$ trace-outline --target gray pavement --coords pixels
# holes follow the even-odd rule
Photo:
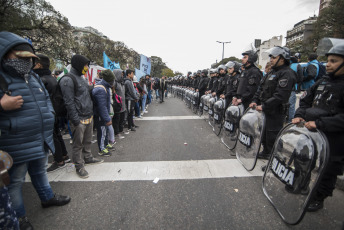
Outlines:
[[[334,196],[326,200],[324,209],[315,213],[307,213],[301,223],[296,226],[285,225],[264,195],[261,188],[261,177],[256,175],[244,177],[205,178],[195,179],[176,179],[160,180],[156,184],[151,180],[140,179],[128,181],[123,180],[101,181],[67,181],[51,182],[54,191],[60,194],[69,194],[72,198],[71,203],[65,206],[42,209],[38,198],[31,184],[25,183],[23,189],[24,198],[27,211],[27,215],[36,229],[341,229],[341,221],[344,221],[344,192],[340,190],[335,190]],[[136,124],[140,126],[136,132],[131,132],[122,140],[117,140],[116,150],[111,157],[103,158],[107,163],[130,162],[142,162],[183,161],[218,160],[235,159],[223,145],[218,137],[214,135],[209,125],[203,120],[170,120],[158,121],[137,119]],[[149,113],[144,117],[179,116],[190,116],[194,115],[179,99],[169,98],[162,104],[154,102],[148,109]],[[97,154],[97,147],[96,142],[93,147],[93,153]],[[69,140],[65,140],[69,149]]]

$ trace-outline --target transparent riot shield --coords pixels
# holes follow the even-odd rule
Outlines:
[[[225,103],[226,103],[224,99],[219,99],[219,100],[215,102],[214,107],[213,131],[217,136],[220,134],[223,124],[224,111],[225,107]]]
[[[214,111],[214,107],[216,100],[216,98],[212,97],[209,101],[209,107],[208,116],[209,124],[212,128],[213,127]]]
[[[203,114],[203,112],[205,100],[206,95],[202,95],[202,97],[200,99],[199,107],[198,111],[198,115],[201,117]]]
[[[231,150],[235,148],[236,147],[237,139],[239,131],[239,123],[240,119],[244,112],[244,106],[241,104],[237,106],[229,106],[225,112],[225,119],[222,132],[221,135],[221,140],[224,145],[229,149]]]
[[[256,164],[257,158],[261,144],[261,139],[262,135],[265,125],[265,117],[264,113],[256,110],[252,108],[248,108],[245,113],[240,120],[239,124],[239,128],[238,139],[235,150],[237,159],[243,165],[245,169],[249,171],[253,170]]]
[[[276,140],[272,151],[272,155],[266,168],[263,178],[262,188],[265,195],[283,220],[289,224],[296,224],[301,221],[310,202],[310,200],[317,188],[329,158],[329,147],[326,136],[319,130],[310,131],[302,124],[297,125],[290,124],[283,128],[280,132]]]
[[[211,96],[209,93],[204,99],[203,113],[207,121],[209,109]]]
[[[198,111],[199,101],[199,92],[195,92],[193,95],[193,111],[196,115]]]

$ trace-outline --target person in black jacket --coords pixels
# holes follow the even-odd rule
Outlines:
[[[300,106],[296,112],[295,117],[291,122],[296,123],[305,122],[304,126],[310,130],[318,129],[324,132],[328,140],[330,148],[330,160],[325,170],[324,174],[308,208],[307,211],[316,211],[323,208],[323,201],[329,196],[331,196],[336,184],[337,175],[343,175],[344,154],[343,150],[344,136],[344,50],[344,42],[341,42],[332,48],[326,55],[328,59],[326,67],[326,71],[328,74],[318,81],[308,90],[301,96]]]
[[[53,137],[55,148],[54,160],[51,166],[47,170],[47,172],[52,172],[56,170],[60,169],[66,166],[65,162],[71,162],[68,156],[68,152],[62,137],[61,132],[59,129],[60,124],[59,123],[59,117],[55,117],[54,129],[53,133]],[[37,54],[39,59],[36,59],[35,65],[33,69],[35,73],[39,75],[47,90],[49,94],[50,98],[52,98],[56,90],[57,84],[57,80],[51,75],[51,71],[49,70],[50,62],[49,57],[43,54]],[[52,107],[55,107],[54,102]],[[55,100],[50,100],[53,102]]]
[[[207,90],[208,83],[210,79],[208,77],[208,70],[204,69],[201,74],[201,79],[199,83],[198,89],[196,91],[200,92],[199,93],[199,100],[198,100],[200,103],[200,98],[204,95],[206,90]]]
[[[239,83],[237,91],[236,96],[232,101],[233,105],[243,104],[245,109],[248,107],[251,102],[253,97],[257,90],[261,79],[262,77],[262,73],[255,65],[256,60],[257,62],[258,57],[257,53],[252,50],[250,50],[243,53],[242,63],[244,67],[244,70],[239,78]]]
[[[159,91],[160,99],[160,103],[164,102],[164,94],[167,90],[166,77],[164,76],[160,79],[158,87]]]
[[[220,94],[221,96],[224,92],[226,88],[226,83],[228,78],[227,71],[227,67],[224,65],[220,65],[218,68],[219,77],[218,80],[218,85],[215,93],[217,98],[220,98]]]
[[[229,76],[227,79],[225,84],[226,86],[225,90],[221,96],[219,97],[226,100],[226,106],[227,108],[232,101],[232,98],[236,96],[236,94],[238,83],[238,78],[240,75],[240,64],[236,62],[229,61],[225,66],[226,66]]]
[[[289,98],[295,83],[296,83],[296,74],[289,66],[290,54],[288,48],[278,46],[266,51],[269,54],[272,71],[266,74],[253,98],[252,102],[248,107],[256,107],[256,111],[263,111],[265,115],[265,120],[266,122],[264,131],[262,137],[263,152],[259,153],[259,157],[267,159],[270,156],[273,145],[279,132],[282,128],[288,111],[288,106]]]

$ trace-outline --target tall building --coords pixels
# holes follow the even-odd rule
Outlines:
[[[269,61],[269,57],[265,51],[276,46],[282,46],[282,44],[283,36],[281,35],[279,36],[275,36],[268,40],[261,43],[259,47],[255,47],[259,50],[258,63],[262,68],[264,71],[266,63]]]
[[[332,1],[330,0],[320,0],[319,11],[319,15],[320,15],[322,10],[327,7],[328,7],[330,2]]]
[[[316,21],[317,20],[317,16],[312,16],[314,17],[308,17],[310,18],[301,21],[295,24],[293,29],[287,31],[286,42],[286,46],[288,46],[292,43],[298,41],[304,41],[308,39],[312,34],[313,30],[313,25]]]

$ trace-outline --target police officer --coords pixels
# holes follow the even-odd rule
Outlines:
[[[239,78],[239,83],[236,97],[233,98],[232,104],[234,105],[243,104],[245,109],[247,108],[252,100],[252,99],[258,88],[260,81],[262,77],[262,73],[255,65],[256,60],[257,62],[258,57],[257,53],[253,50],[249,50],[241,54],[243,55],[242,62],[244,69],[244,70]]]
[[[200,98],[204,95],[208,85],[208,83],[210,79],[208,77],[208,71],[209,70],[205,69],[203,70],[202,70],[201,74],[201,78],[199,83],[198,88],[199,89],[195,90],[199,92],[199,101],[200,103]]]
[[[220,98],[220,95],[223,94],[226,88],[226,83],[228,78],[227,71],[227,67],[224,65],[220,65],[218,68],[219,79],[218,80],[218,86],[216,92],[217,99],[218,98]]]
[[[264,111],[266,123],[262,138],[263,150],[258,156],[261,158],[267,158],[269,157],[276,138],[279,132],[282,128],[288,111],[288,104],[290,95],[296,81],[296,73],[289,67],[290,63],[290,54],[288,48],[278,46],[266,51],[269,54],[272,71],[265,75],[249,107],[256,107],[256,111]]]
[[[223,94],[219,96],[221,97],[219,98],[226,99],[226,106],[227,108],[235,95],[236,97],[236,93],[238,85],[238,78],[240,75],[240,67],[241,67],[239,63],[235,61],[230,61],[224,66],[226,66],[229,76],[226,81],[226,88]]]
[[[292,121],[293,123],[306,122],[304,126],[310,130],[317,129],[323,131],[327,138],[330,146],[330,160],[326,168],[318,188],[307,210],[310,211],[316,211],[323,208],[324,199],[331,195],[336,185],[337,175],[343,175],[344,153],[343,149],[344,137],[344,52],[344,43],[343,41],[330,49],[326,55],[328,61],[326,66],[326,70],[328,74],[314,84],[309,90],[305,91],[300,100],[300,108],[295,112],[295,117]]]
[[[201,70],[199,70],[195,73],[195,77],[194,80],[195,78],[193,86],[194,90],[197,90],[198,88],[201,76]]]
[[[217,69],[210,69],[209,72],[210,78],[208,82],[207,89],[208,90],[204,93],[207,94],[211,93],[211,89],[213,88],[213,77],[215,76],[216,70]]]
[[[217,68],[216,70],[213,77],[212,78],[212,88],[209,90],[212,92],[210,92],[213,96],[216,95],[216,91],[218,86],[218,81],[219,77],[218,70]]]

